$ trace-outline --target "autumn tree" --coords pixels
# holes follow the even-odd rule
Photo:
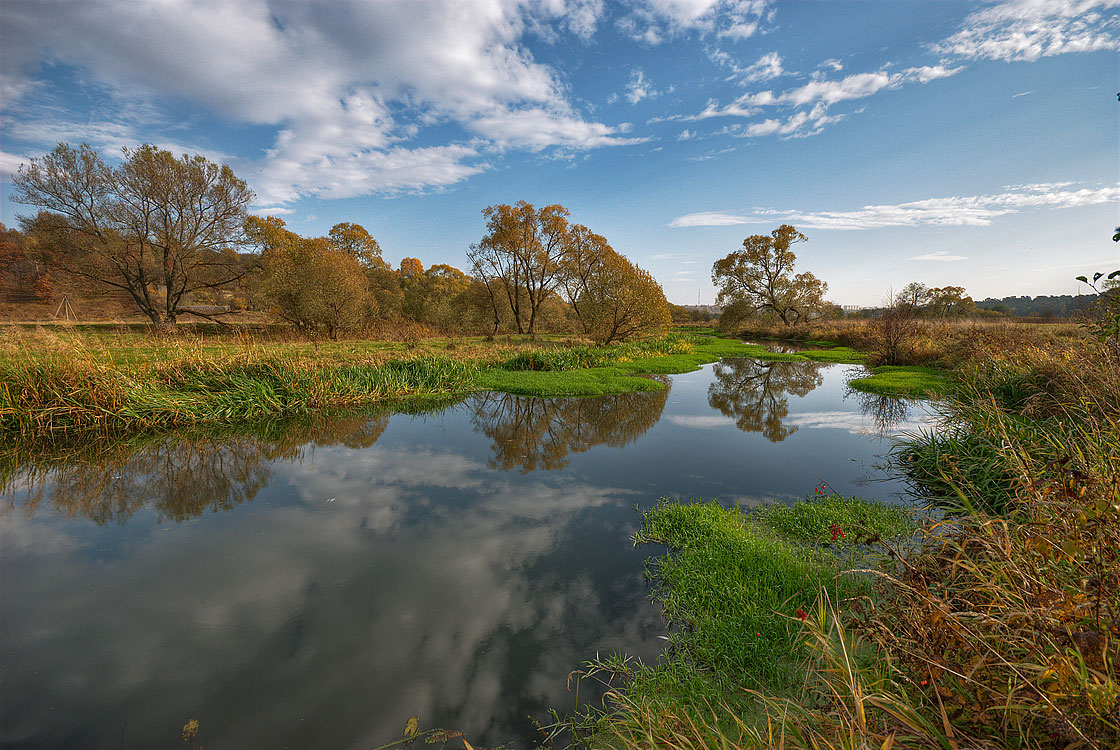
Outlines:
[[[590,231],[585,225],[573,225],[569,231],[565,251],[561,259],[560,287],[585,333],[591,333],[592,321],[581,309],[582,302],[587,299],[590,285],[597,274],[601,276],[602,268],[614,251],[605,238]]]
[[[53,289],[53,284],[47,269],[29,253],[23,236],[19,232],[7,229],[0,223],[0,295],[15,301],[42,301],[49,298]]]
[[[561,279],[562,260],[567,248],[569,211],[561,205],[555,204],[536,209],[532,204],[520,200],[515,206],[501,204],[488,207],[482,211],[487,220],[487,233],[479,243],[471,248],[472,273],[484,280],[494,298],[493,306],[498,320],[498,299],[503,296],[511,309],[518,333],[534,334],[540,309],[555,291]]]
[[[343,222],[335,225],[329,232],[328,237],[332,249],[354,256],[363,267],[368,267],[381,260],[381,249],[378,243],[362,225],[348,222]]]
[[[666,332],[671,323],[670,308],[661,287],[648,272],[637,267],[617,252],[610,249],[596,265],[583,284],[581,292],[573,302],[588,333],[603,344]]]
[[[364,271],[355,254],[336,249],[328,238],[305,238],[287,229],[283,221],[274,217],[250,217],[246,223],[246,232],[261,250],[262,277],[260,283],[260,294],[270,309],[280,317],[310,333],[324,331],[330,338],[336,338],[340,332],[357,328],[364,324],[377,308]]]
[[[410,319],[445,329],[460,329],[463,317],[467,315],[468,300],[465,296],[472,286],[472,278],[455,267],[437,263],[421,274],[402,280],[404,291],[404,312]]]
[[[939,288],[932,288],[928,290],[928,300],[926,306],[927,310],[935,317],[946,317],[968,315],[976,312],[976,305],[963,287],[957,286],[947,286]]]
[[[712,274],[713,283],[720,288],[718,303],[741,313],[769,314],[775,316],[788,326],[805,320],[821,310],[828,285],[808,272],[794,274],[795,255],[790,248],[794,244],[807,241],[807,237],[789,225],[782,225],[769,235],[753,235],[743,240],[743,250],[733,252],[713,265]]]
[[[246,209],[255,196],[243,180],[237,178],[228,166],[219,166],[198,155],[179,157],[148,144],[123,151],[123,163],[111,168],[88,143],[75,148],[61,143],[48,154],[21,167],[13,179],[14,201],[39,208],[54,220],[37,223],[54,231],[54,236],[39,236],[44,260],[59,271],[127,292],[142,312],[155,324],[173,324],[193,292],[226,286],[248,272],[236,250],[244,240]]]
[[[417,277],[424,273],[423,265],[419,259],[410,257],[402,258],[400,265],[399,272],[402,279],[407,279]]]

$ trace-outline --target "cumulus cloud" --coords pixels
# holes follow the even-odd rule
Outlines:
[[[603,15],[603,0],[415,0],[405,3],[370,3],[357,0],[177,0],[141,5],[115,0],[94,3],[72,0],[48,4],[15,0],[4,7],[2,83],[9,106],[35,86],[43,63],[70,66],[92,81],[144,99],[182,102],[234,123],[277,128],[277,139],[257,167],[263,200],[276,202],[307,194],[338,196],[448,185],[486,168],[471,134],[504,147],[594,148],[630,142],[611,138],[612,126],[585,120],[569,101],[567,86],[555,69],[534,59],[521,40],[527,35],[569,33],[588,40]],[[425,127],[454,124],[467,132],[437,144],[412,145]],[[118,131],[93,134],[103,142],[138,141],[122,116],[111,118]],[[545,125],[532,139],[518,136],[528,119]],[[38,140],[46,145],[48,136],[42,129]]]
[[[1116,10],[1120,5],[1120,0],[1005,0],[970,14],[964,21],[959,31],[933,47],[935,53],[973,59],[988,59],[1008,61],[1034,61],[1044,57],[1062,54],[1120,49],[1120,40],[1117,33],[1120,28]]]
[[[678,217],[668,224],[672,227],[726,226],[784,221],[809,229],[857,230],[911,226],[988,226],[998,217],[1038,208],[1068,208],[1120,201],[1120,186],[1097,188],[1072,188],[1071,182],[1011,186],[1001,193],[987,195],[942,197],[889,205],[869,205],[853,211],[830,211],[810,212],[757,209],[752,214],[734,214],[722,212],[699,212]],[[941,257],[922,257],[917,260],[963,260],[963,257],[934,254]]]

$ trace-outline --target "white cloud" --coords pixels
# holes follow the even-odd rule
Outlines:
[[[668,226],[677,228],[692,227],[730,226],[751,223],[746,217],[718,212],[699,212],[679,217],[673,220]]]
[[[734,422],[726,417],[711,415],[669,415],[664,417],[664,421],[680,426],[688,428],[701,429],[715,429],[734,426]]]
[[[823,211],[815,212],[756,210],[753,214],[743,215],[720,212],[698,212],[676,218],[667,226],[674,227],[727,226],[785,221],[810,229],[857,230],[912,226],[988,226],[998,217],[1031,209],[1046,208],[1068,208],[1120,201],[1120,186],[1071,189],[1073,183],[1062,182],[1011,186],[1002,193],[986,195],[935,198],[897,204],[869,205],[853,211]],[[947,256],[921,260],[956,260],[961,258]]]
[[[653,89],[649,81],[641,69],[632,71],[626,90],[625,97],[632,104],[636,104],[643,99],[658,96],[660,92]]]
[[[688,129],[683,129],[678,135],[676,139],[678,141],[683,141],[690,140],[696,137],[697,134],[695,132]]]
[[[828,79],[818,75],[808,82],[798,87],[777,93],[767,90],[745,94],[722,106],[715,100],[710,100],[702,111],[696,115],[675,117],[671,119],[691,121],[720,117],[754,118],[766,108],[789,108],[795,110],[791,115],[754,121],[744,127],[731,129],[731,134],[749,137],[758,137],[774,135],[785,137],[806,137],[818,133],[827,125],[843,119],[845,114],[829,114],[829,108],[837,103],[868,97],[885,90],[894,90],[910,83],[925,83],[957,74],[963,67],[952,68],[936,65],[909,68],[893,73],[886,68],[870,73],[859,73],[836,79]],[[780,59],[776,59],[777,70],[781,68]]]
[[[7,178],[17,173],[20,166],[29,162],[28,158],[4,151],[0,150],[0,176]]]
[[[567,85],[552,67],[536,61],[521,41],[529,33],[547,37],[564,31],[588,40],[603,15],[603,0],[418,0],[370,3],[359,0],[173,0],[139,5],[121,0],[98,2],[63,0],[57,3],[9,2],[4,8],[2,79],[8,110],[34,83],[43,62],[73,66],[83,77],[139,99],[181,101],[235,123],[277,127],[280,133],[257,170],[263,200],[279,201],[306,194],[341,196],[452,184],[486,167],[476,158],[481,148],[465,135],[414,148],[409,145],[426,126],[455,124],[503,147],[591,148],[632,142],[611,137],[613,126],[586,121],[568,99]],[[120,106],[104,131],[80,139],[137,144],[135,124],[124,118],[127,107]],[[543,125],[531,138],[522,133],[528,120]],[[47,146],[49,134],[40,129],[38,141]]]
[[[920,261],[953,262],[967,260],[967,256],[953,255],[946,251],[937,251],[935,252],[912,257],[909,260]]]
[[[1115,10],[1120,4],[1120,0],[1006,0],[969,14],[959,31],[933,47],[935,53],[974,59],[990,59],[1008,61],[1034,61],[1041,58],[1061,54],[1120,49],[1117,32],[1120,27]]]
[[[538,151],[551,146],[579,149],[647,142],[649,138],[624,138],[617,135],[630,129],[625,123],[613,127],[541,108],[518,110],[499,110],[479,117],[469,122],[468,127],[491,140],[501,148],[523,148],[533,151]]]
[[[659,44],[667,39],[686,33],[714,34],[718,37],[735,41],[745,39],[755,34],[761,21],[768,20],[772,14],[768,0],[646,0],[642,2],[631,2],[632,10],[617,21],[619,29],[633,40],[652,45]]]
[[[280,216],[295,213],[295,209],[275,206],[266,206],[252,209],[250,212],[261,216]]]
[[[743,83],[755,82],[773,79],[787,74],[783,67],[781,57],[774,51],[761,56],[758,61],[741,69],[736,69],[736,77]]]

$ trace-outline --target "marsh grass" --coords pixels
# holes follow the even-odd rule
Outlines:
[[[71,335],[39,334],[31,338],[9,337],[0,346],[0,432],[23,436],[76,429],[108,429],[125,425],[137,431],[209,423],[228,423],[323,409],[367,406],[395,397],[462,393],[470,389],[477,378],[478,365],[445,357],[417,356],[410,359],[354,358],[344,364],[299,353],[245,344],[215,350],[190,344],[160,349],[159,356],[141,359],[112,350],[99,341]]]
[[[604,346],[553,338],[506,337],[502,340],[464,339],[428,339],[406,342],[356,340],[325,342],[259,340],[243,333],[214,337],[196,335],[141,337],[132,332],[9,329],[0,346],[0,433],[25,436],[45,432],[126,427],[140,431],[191,425],[227,423],[323,410],[366,407],[399,397],[453,395],[485,388],[532,396],[585,396],[661,389],[662,382],[641,376],[687,372],[725,356],[749,356],[757,350],[739,341],[678,334],[652,340]]]
[[[930,399],[939,396],[948,390],[949,384],[945,374],[934,368],[918,366],[898,366],[884,365],[873,368],[870,375],[849,381],[848,385],[857,390],[880,395],[901,396]]]
[[[1032,748],[1062,750],[1120,748],[1120,355],[1109,347],[1082,342],[1036,346],[981,337],[963,355],[951,395],[941,402],[942,429],[914,436],[896,454],[918,490],[951,512],[924,520],[910,543],[894,550],[894,561],[888,568],[867,571],[876,580],[873,598],[844,600],[826,579],[798,631],[788,634],[795,653],[806,654],[800,688],[785,691],[750,685],[731,697],[701,692],[693,703],[672,693],[614,688],[610,696],[613,718],[600,723],[587,745],[620,748],[942,748]],[[813,536],[824,522],[811,507],[777,512],[774,527],[790,537]],[[675,653],[668,654],[669,663],[683,669]]]
[[[748,513],[713,502],[678,504],[665,500],[643,513],[635,544],[665,544],[667,552],[649,563],[648,574],[655,583],[654,595],[671,626],[665,657],[655,666],[616,657],[593,663],[580,676],[607,683],[609,712],[585,714],[580,723],[590,746],[658,746],[644,743],[654,738],[664,741],[671,726],[707,727],[716,732],[734,732],[760,718],[760,704],[745,691],[760,688],[786,696],[803,683],[800,612],[808,610],[823,588],[842,601],[871,593],[867,577],[843,575],[843,570],[874,561],[873,543],[912,531],[913,523],[906,511],[856,499],[823,494],[790,506],[774,505]],[[844,528],[844,536],[831,533],[834,528]]]

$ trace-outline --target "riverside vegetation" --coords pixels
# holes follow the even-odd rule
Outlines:
[[[219,424],[331,409],[371,406],[392,399],[462,394],[475,390],[496,390],[523,395],[582,396],[660,389],[663,384],[642,375],[683,373],[726,356],[795,360],[803,355],[777,353],[738,340],[677,332],[658,338],[599,347],[578,339],[509,337],[491,341],[480,338],[410,340],[405,342],[348,340],[314,343],[256,338],[248,334],[216,336],[184,335],[157,337],[92,329],[61,330],[11,328],[0,345],[0,433],[26,435],[87,429],[148,430],[205,424]],[[834,354],[834,361],[858,361],[859,354],[844,349]],[[832,352],[804,352],[805,357],[818,357]]]
[[[709,503],[659,505],[644,514],[635,541],[665,543],[670,553],[650,564],[656,596],[674,627],[668,651],[656,666],[613,658],[593,662],[580,675],[608,685],[603,710],[592,710],[564,724],[579,746],[621,748],[1103,748],[1120,746],[1120,374],[1120,349],[1073,326],[946,326],[911,347],[911,367],[935,363],[950,370],[938,428],[910,436],[895,449],[892,458],[930,508],[909,528],[886,508],[828,495],[826,486],[802,503],[747,513]],[[859,344],[875,334],[868,324],[826,323],[756,330],[750,334]]]

